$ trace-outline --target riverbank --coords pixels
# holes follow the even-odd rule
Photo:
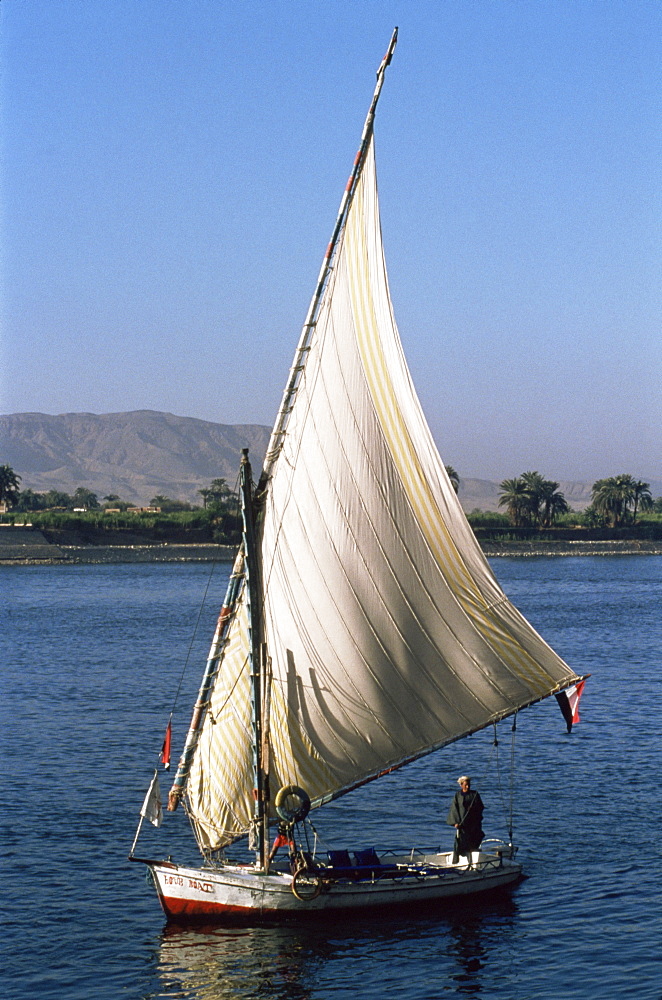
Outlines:
[[[0,565],[35,565],[192,562],[232,561],[235,551],[234,546],[210,543],[170,543],[97,545],[93,544],[61,544],[53,542],[40,530],[28,527],[3,527],[0,531]],[[647,555],[662,555],[662,541],[646,539],[626,539],[593,541],[581,540],[533,540],[480,540],[482,551],[489,557],[517,557]]]
[[[27,550],[22,556],[6,559],[4,549],[0,547],[0,565],[6,565],[95,564],[136,563],[199,562],[233,561],[234,553],[232,547],[212,544],[202,545],[165,545],[98,546],[49,546],[48,550],[40,549],[38,553]]]
[[[143,543],[102,545],[92,544],[64,544],[55,542],[38,529],[27,527],[3,527],[0,531],[0,565],[110,564],[115,563],[166,562],[194,562],[231,561],[235,551],[233,546],[210,543]]]
[[[591,540],[566,540],[494,541],[479,541],[485,555],[491,557],[589,556],[640,555],[662,555],[662,541],[646,539]]]

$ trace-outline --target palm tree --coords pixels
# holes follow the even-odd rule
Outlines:
[[[592,528],[601,527],[604,523],[604,518],[600,511],[596,507],[594,503],[592,503],[582,511],[582,523],[587,527]]]
[[[632,524],[636,523],[638,508],[642,510],[649,510],[653,505],[653,500],[650,488],[650,484],[639,480],[634,483],[633,490],[633,502]]]
[[[231,488],[228,484],[225,478],[214,478],[207,489],[197,491],[203,495],[205,508],[211,509],[217,513],[222,512],[229,512],[237,508],[239,503],[238,495]]]
[[[236,493],[229,487],[225,478],[214,478],[209,489],[209,500],[213,503],[223,505],[231,505],[237,502],[238,498]]]
[[[99,504],[97,494],[85,487],[78,487],[75,491],[72,500],[72,506],[82,507],[88,510],[95,510],[99,508]]]
[[[616,524],[620,516],[621,506],[621,501],[620,492],[616,485],[614,477],[597,480],[592,487],[592,505],[594,509],[601,517],[604,523],[608,525],[610,521]]]
[[[543,500],[545,481],[539,472],[535,471],[530,471],[522,474],[521,479],[526,487],[528,498],[528,511],[530,523],[534,526],[538,526],[541,519],[541,508]]]
[[[545,515],[546,520],[545,527],[551,527],[559,515],[565,514],[570,511],[570,507],[564,495],[559,491],[554,491],[551,496],[546,502]]]
[[[8,508],[14,506],[18,500],[20,491],[19,488],[21,477],[16,474],[10,465],[6,464],[0,467],[0,504],[6,504]]]
[[[457,494],[459,490],[460,480],[459,474],[457,472],[452,466],[446,464],[445,470],[449,478],[451,484],[456,494]]]
[[[569,506],[563,494],[559,490],[559,483],[548,480],[543,480],[540,487],[539,496],[542,507],[542,527],[547,528],[551,527],[558,515],[569,512]]]
[[[627,520],[630,504],[634,505],[634,492],[635,482],[630,474],[620,474],[620,475],[599,480],[594,483],[592,489],[593,503],[595,507],[602,515],[607,524],[611,523],[613,527],[619,527]]]
[[[498,502],[498,506],[507,508],[507,512],[513,526],[520,527],[526,522],[530,508],[529,504],[530,500],[527,486],[522,477],[511,479],[505,479],[500,484],[501,495]]]
[[[512,524],[518,528],[525,525],[550,527],[557,516],[568,511],[569,507],[564,496],[558,489],[560,483],[544,479],[538,471],[529,471],[514,479],[508,479],[501,482],[500,487],[502,494],[499,500],[499,506],[506,506]]]

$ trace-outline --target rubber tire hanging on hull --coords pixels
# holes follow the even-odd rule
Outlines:
[[[322,887],[322,881],[316,874],[312,873],[305,868],[300,868],[294,875],[292,882],[292,891],[296,898],[304,902],[308,902],[314,900],[320,894]]]
[[[305,790],[295,785],[284,786],[278,791],[274,803],[276,811],[281,820],[289,824],[303,821],[309,813],[311,805],[310,798]]]

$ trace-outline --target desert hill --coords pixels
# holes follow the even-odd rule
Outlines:
[[[225,425],[148,410],[106,414],[76,413],[57,415],[26,413],[0,416],[0,464],[8,463],[21,478],[21,489],[30,488],[39,492],[56,489],[72,494],[79,485],[90,489],[101,498],[113,493],[132,503],[144,505],[157,493],[201,505],[198,489],[209,485],[213,478],[224,477],[232,487],[236,481],[241,449],[248,446],[254,466],[259,469],[268,443],[270,428],[258,425]]]
[[[7,463],[21,476],[21,487],[41,492],[54,488],[72,494],[79,485],[90,489],[101,498],[113,493],[132,503],[146,505],[154,495],[160,494],[199,505],[202,499],[197,491],[219,477],[225,478],[231,486],[235,485],[241,449],[248,446],[254,469],[259,471],[268,443],[271,428],[261,425],[226,425],[149,410],[105,414],[75,413],[56,415],[25,413],[0,416],[0,465]],[[465,510],[498,511],[499,486],[497,482],[473,478],[461,478],[459,496]],[[559,487],[574,510],[582,510],[590,503],[591,482],[562,481]],[[653,496],[662,495],[662,482],[650,483]]]

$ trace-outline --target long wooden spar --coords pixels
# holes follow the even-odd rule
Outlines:
[[[360,174],[373,130],[376,109],[383,84],[386,67],[390,64],[397,43],[398,31],[395,27],[387,51],[378,68],[376,85],[362,132],[361,141],[341,202],[333,232],[323,260],[314,295],[311,301],[265,459],[258,489],[258,496],[266,484],[281,447],[292,407],[330,273],[336,248]],[[218,624],[185,745],[168,799],[168,810],[175,811],[184,792],[224,647],[226,642],[232,616],[245,574],[244,557],[245,543],[239,550]],[[262,804],[264,790],[260,788],[255,799]],[[253,700],[259,704],[259,692],[253,690]],[[258,828],[262,825],[259,821],[262,817],[256,816]],[[260,773],[261,767],[256,762],[256,772]],[[256,733],[257,743],[259,747],[259,733]]]

